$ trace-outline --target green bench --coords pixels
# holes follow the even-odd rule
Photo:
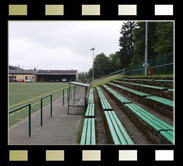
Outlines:
[[[165,138],[170,142],[173,143],[173,126],[172,126],[160,119],[150,113],[138,105],[133,103],[126,103],[125,106],[130,110],[138,117],[141,119],[147,124],[152,127],[152,128],[158,132]],[[122,103],[119,97],[116,96],[117,93],[116,93],[109,91],[109,93],[110,93],[115,97]],[[103,87],[109,90],[110,88],[108,86],[104,85],[103,86]],[[121,94],[121,96],[124,98],[126,98],[122,96]],[[120,95],[119,93],[118,96],[120,96]]]
[[[102,91],[101,88],[97,87],[97,91],[102,107],[103,110],[112,110],[112,108],[105,96]]]
[[[135,90],[122,86],[112,83],[108,83],[111,85],[121,89],[132,93],[142,97],[150,96],[150,94],[149,94]]]
[[[108,100],[103,98],[101,99],[100,100],[102,107],[103,110],[112,110],[112,108],[108,101],[106,101]]]
[[[95,104],[88,104],[85,115],[85,117],[94,117]]]
[[[85,118],[84,121],[83,129],[81,138],[80,145],[96,145],[96,141],[95,126],[95,119],[93,118]]]
[[[105,100],[106,98],[103,93],[101,89],[102,88],[97,87],[97,92],[99,96],[100,99],[104,98]]]
[[[89,92],[90,93],[94,93],[94,89],[92,87]]]
[[[131,103],[131,101],[130,101],[126,98],[121,95],[117,92],[105,85],[102,86],[110,93],[117,98],[120,102],[124,104]]]
[[[166,99],[161,97],[155,96],[147,96],[146,98],[157,102],[161,103],[165,105],[169,105],[168,106],[173,108],[174,104],[173,106],[173,101],[171,100]]]
[[[137,95],[143,97],[144,97],[151,100],[155,101],[162,104],[167,105],[173,108],[173,101],[171,100],[156,96],[151,96],[150,94],[141,92],[139,91],[124,87],[125,86],[121,86],[113,83],[110,83],[108,84],[114,86],[118,88],[126,91]]]
[[[94,104],[94,94],[93,93],[89,93],[88,102],[88,104]]]
[[[174,80],[154,80],[152,81],[159,82],[172,82],[172,84]]]
[[[174,89],[169,88],[168,91],[173,92],[174,92]]]
[[[160,131],[160,134],[165,137],[168,141],[173,143],[174,142],[173,139],[174,135],[173,137],[174,134],[172,130],[168,131],[170,130],[165,130],[167,131]]]
[[[149,79],[126,79],[122,78],[124,79],[118,79],[121,80],[126,80],[131,81],[129,80],[136,81],[143,81],[154,82],[152,81],[157,82],[172,82],[173,84],[173,80],[163,80]]]
[[[107,111],[103,112],[105,113],[106,120],[112,137],[114,144],[120,145],[119,144],[125,145],[130,144],[134,144],[134,143],[128,134],[121,122],[118,118],[114,111]]]
[[[121,83],[129,85],[135,85],[136,86],[148,88],[160,90],[166,90],[169,88],[165,87],[155,86],[143,84],[134,83],[122,81],[115,81],[113,82]]]
[[[170,142],[173,143],[173,130],[173,126],[172,126],[167,123],[156,117],[150,113],[148,112],[144,109],[136,104],[126,104],[127,109],[128,108],[141,119],[147,124],[153,128],[157,131]],[[165,133],[170,133],[168,132],[172,133],[167,136],[166,135]],[[162,132],[163,130],[164,132]]]

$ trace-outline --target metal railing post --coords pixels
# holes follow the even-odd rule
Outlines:
[[[26,104],[14,109],[10,111],[9,110],[9,114],[13,113],[17,111],[26,107],[28,107],[28,136],[31,137],[31,103],[27,104]]]
[[[76,86],[73,85],[73,106],[75,103],[75,92]]]
[[[63,90],[63,106],[64,104],[64,88]]]
[[[69,100],[69,88],[67,88],[67,103]]]
[[[52,95],[50,95],[50,114],[52,118]]]
[[[69,83],[68,96],[68,107],[67,114],[69,114],[69,110],[70,102],[70,85]]]
[[[31,137],[31,104],[28,105],[29,112],[28,110],[29,114],[29,124],[28,128],[30,129],[28,129],[29,133],[29,137]]]
[[[41,98],[40,109],[40,123],[41,127],[43,124],[43,120],[42,115],[43,117],[43,112],[42,108],[43,106],[43,102]]]

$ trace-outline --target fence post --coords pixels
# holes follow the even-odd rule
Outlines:
[[[52,93],[50,96],[50,112],[52,118]]]
[[[70,85],[69,83],[69,87],[67,95],[68,95],[68,107],[67,114],[69,114],[69,110],[70,102]]]
[[[28,107],[29,111],[29,128],[28,126],[29,130],[29,137],[31,137],[31,105],[30,103]]]
[[[69,94],[68,96],[69,92],[69,88],[67,88],[67,103],[69,100]]]
[[[64,88],[63,90],[63,106],[64,104]]]
[[[42,115],[43,117],[42,105],[43,105],[42,101],[43,102],[41,98],[40,108],[41,106],[40,111],[40,123],[41,127],[43,124]]]

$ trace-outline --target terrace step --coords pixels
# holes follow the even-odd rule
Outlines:
[[[102,86],[110,93],[129,110],[140,119],[144,122],[150,127],[152,128],[163,137],[171,143],[173,143],[173,126],[167,123],[153,115],[138,105],[133,103],[126,103],[120,100],[120,95],[122,98],[126,98],[125,97],[116,92],[109,87],[105,85]]]

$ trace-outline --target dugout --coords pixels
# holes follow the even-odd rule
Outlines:
[[[68,108],[67,113],[70,114],[76,115],[80,115],[81,113],[76,112],[72,113],[70,111],[70,107],[75,108],[77,108],[74,110],[78,111],[78,108],[83,108],[85,109],[87,104],[87,100],[89,84],[87,84],[79,82],[73,81],[74,82],[69,82],[68,97]],[[78,90],[82,90],[82,94],[81,96],[81,92],[79,96],[77,93]]]
[[[65,82],[76,81],[78,79],[78,75],[77,70],[39,70],[36,75],[37,75],[37,81],[42,82]]]

